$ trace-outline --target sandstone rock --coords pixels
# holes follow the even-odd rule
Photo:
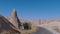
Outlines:
[[[13,34],[20,33],[18,31],[13,29],[12,27],[16,28],[15,27],[15,26],[7,20],[4,16],[0,15],[0,34],[4,34],[2,33],[7,34]]]
[[[16,28],[20,28],[20,22],[17,16],[17,13],[15,9],[13,9],[12,15],[10,20],[9,20]]]
[[[16,19],[17,15],[16,9],[13,9],[12,13],[12,17],[15,17]]]

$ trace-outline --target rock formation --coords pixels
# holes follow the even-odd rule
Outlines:
[[[7,20],[4,16],[0,15],[0,34],[15,34],[19,33],[19,31],[14,29],[16,27],[14,25]],[[12,29],[12,27],[13,27],[13,28]]]
[[[17,16],[17,13],[15,9],[13,9],[12,15],[10,20],[9,20],[16,28],[20,28],[20,22]]]

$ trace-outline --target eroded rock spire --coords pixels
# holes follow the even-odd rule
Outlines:
[[[12,12],[12,17],[17,17],[17,13],[15,7]]]
[[[16,28],[19,28],[20,26],[20,20],[18,19],[16,9],[13,9],[12,14],[10,21]]]

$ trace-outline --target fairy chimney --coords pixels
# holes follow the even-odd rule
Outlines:
[[[15,17],[16,19],[17,15],[16,9],[13,9],[12,13],[12,17]]]
[[[17,16],[17,13],[15,9],[13,9],[12,14],[10,21],[16,28],[20,28],[20,22]]]

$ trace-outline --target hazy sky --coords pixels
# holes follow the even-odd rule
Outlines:
[[[18,15],[19,18],[30,19],[44,19],[49,18],[47,19],[54,18],[60,18],[60,0],[0,0],[0,14],[4,15],[5,16],[11,16],[12,9],[15,8],[16,8]]]

